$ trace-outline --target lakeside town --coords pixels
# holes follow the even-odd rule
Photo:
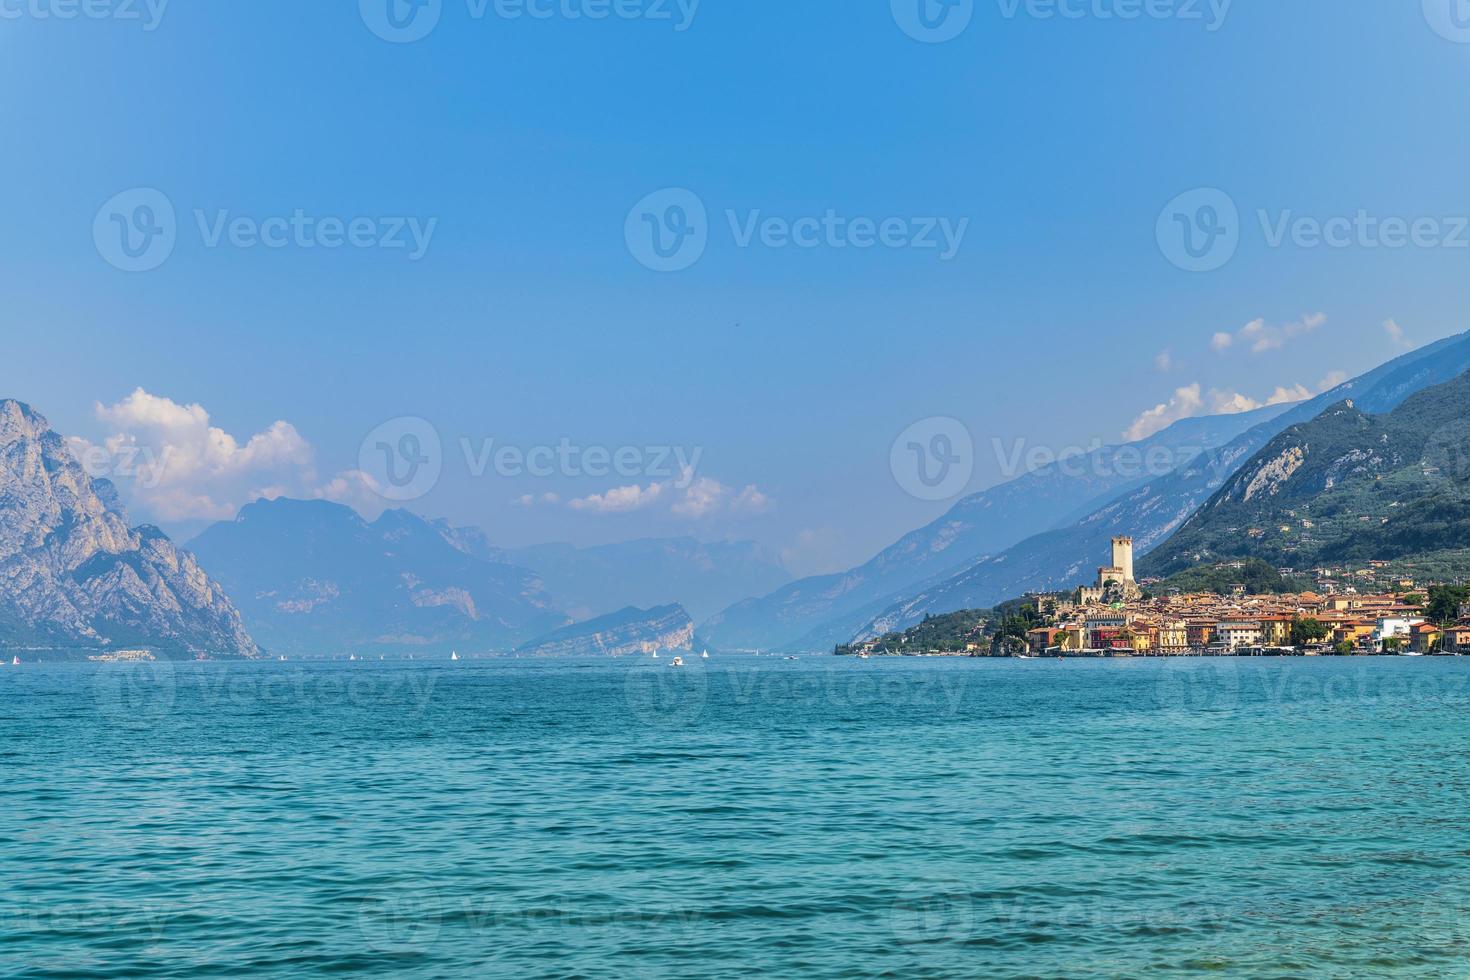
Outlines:
[[[956,613],[938,630],[931,622],[908,631],[838,648],[838,653],[861,656],[928,655],[1054,657],[1317,656],[1373,655],[1454,656],[1470,654],[1470,590],[1453,583],[1417,581],[1392,574],[1391,562],[1368,562],[1364,568],[1325,568],[1311,571],[1314,590],[1253,592],[1246,583],[1259,571],[1243,560],[1211,567],[1211,577],[1223,584],[1238,576],[1240,582],[1202,590],[1184,590],[1157,580],[1135,580],[1132,538],[1113,538],[1111,564],[1099,568],[1095,582],[1068,592],[1033,594],[995,610]],[[1281,582],[1301,579],[1292,568],[1267,570]]]

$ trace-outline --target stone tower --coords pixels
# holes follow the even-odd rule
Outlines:
[[[1131,584],[1135,581],[1134,574],[1134,546],[1132,537],[1113,537],[1112,542],[1112,565],[1123,572],[1124,581]]]

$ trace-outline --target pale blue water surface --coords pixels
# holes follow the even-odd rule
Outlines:
[[[391,975],[412,977],[797,976],[1466,976],[1470,969],[1470,713],[1470,661],[1458,659],[1135,661],[840,660],[717,658],[677,671],[667,661],[42,665],[0,668],[0,976],[40,977]]]

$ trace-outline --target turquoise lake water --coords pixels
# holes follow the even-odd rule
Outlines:
[[[1383,976],[1470,976],[1470,661],[1459,659],[1042,661],[719,658],[679,671],[665,664],[502,661],[30,666],[0,669],[0,976],[13,977],[253,976],[257,975],[779,977]]]

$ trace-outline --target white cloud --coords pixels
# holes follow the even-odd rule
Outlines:
[[[1258,354],[1282,348],[1289,340],[1315,331],[1327,322],[1327,316],[1321,312],[1305,315],[1299,320],[1280,325],[1269,324],[1265,319],[1257,319],[1248,323],[1233,335],[1225,332],[1217,332],[1212,337],[1211,348],[1218,353],[1232,348],[1237,342],[1249,346],[1251,351]]]
[[[387,501],[383,495],[382,488],[372,476],[358,469],[352,469],[341,472],[323,485],[309,492],[312,498],[329,500],[349,506],[370,519],[376,518],[387,506]],[[290,496],[290,492],[283,492],[276,496]]]
[[[1349,376],[1346,372],[1340,371],[1333,371],[1328,373],[1318,384],[1318,392],[1326,392],[1340,385],[1349,380]]]
[[[652,483],[646,487],[634,485],[568,501],[568,506],[574,510],[602,514],[624,513],[647,509],[666,502],[669,512],[684,519],[699,520],[720,514],[745,515],[765,513],[775,506],[769,497],[753,484],[738,491],[716,479],[708,477],[695,478],[691,472],[686,471],[679,480]],[[546,495],[541,499],[555,503],[555,495]],[[524,503],[528,498],[523,497],[519,502]]]
[[[586,497],[571,500],[568,505],[574,510],[603,514],[612,513],[625,513],[641,510],[654,505],[663,495],[666,485],[659,483],[654,483],[645,488],[636,484],[612,489],[602,494],[593,494]]]
[[[551,492],[547,492],[540,495],[530,494],[523,495],[511,501],[512,505],[528,508],[541,504],[553,505],[561,502],[561,495]]]
[[[1166,350],[1156,355],[1154,362],[1157,370],[1164,373],[1169,372],[1175,366],[1171,352]]]
[[[1125,433],[1124,438],[1130,442],[1142,440],[1164,429],[1178,421],[1200,414],[1203,407],[1201,384],[1195,383],[1177,389],[1170,400],[1144,412],[1136,419]]]
[[[1310,391],[1303,385],[1279,386],[1263,401],[1241,393],[1214,389],[1205,392],[1198,382],[1178,388],[1168,402],[1161,403],[1139,415],[1123,434],[1125,441],[1134,442],[1147,438],[1184,419],[1212,415],[1240,414],[1268,406],[1296,403],[1311,397]]]
[[[1404,330],[1395,320],[1391,319],[1383,324],[1384,329],[1392,342],[1396,346],[1405,349],[1412,349],[1413,343],[1407,340]]]
[[[702,477],[692,481],[684,491],[681,498],[673,504],[672,511],[680,516],[697,519],[707,516],[720,508],[730,489],[718,481],[707,477]]]
[[[774,508],[774,501],[754,485],[748,485],[738,494],[732,503],[732,510],[738,513],[756,514],[765,513]]]
[[[314,479],[312,447],[289,422],[277,421],[243,442],[212,423],[209,413],[198,403],[183,405],[140,388],[114,405],[96,404],[95,417],[112,431],[98,445],[77,437],[68,442],[93,476],[106,476],[130,489],[134,502],[155,517],[167,521],[232,518],[242,504],[259,497],[309,491]]]

